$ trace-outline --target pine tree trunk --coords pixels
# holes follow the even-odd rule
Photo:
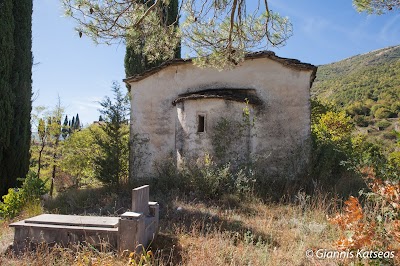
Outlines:
[[[42,155],[45,145],[43,141],[42,144],[40,151],[39,149],[38,167],[37,176],[39,178],[40,178],[41,164]]]
[[[56,140],[54,148],[53,159],[53,165],[52,174],[50,190],[50,197],[53,197],[54,191],[54,186],[56,175],[56,170],[57,154],[57,150],[59,142],[59,137],[61,136],[56,136]]]

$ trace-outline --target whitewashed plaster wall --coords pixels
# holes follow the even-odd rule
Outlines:
[[[240,66],[230,70],[223,71],[207,68],[203,69],[195,66],[190,63],[171,65],[145,78],[129,82],[131,89],[131,155],[130,171],[136,177],[156,176],[155,165],[169,158],[179,162],[181,155],[193,153],[199,156],[213,149],[210,137],[213,127],[221,117],[239,120],[245,103],[217,99],[188,100],[175,105],[171,103],[181,94],[208,89],[231,88],[244,89],[255,89],[258,96],[263,102],[262,107],[252,108],[252,114],[255,118],[255,125],[251,132],[252,136],[250,143],[249,151],[260,166],[264,168],[269,175],[295,177],[306,168],[310,151],[310,87],[312,76],[316,73],[311,68],[299,69],[293,68],[271,59],[263,57],[245,60]],[[197,116],[198,112],[207,113],[206,124],[206,132],[200,134],[196,132]],[[185,130],[185,138],[182,143],[177,142],[180,126]]]

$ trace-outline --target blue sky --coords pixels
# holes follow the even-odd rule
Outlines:
[[[96,102],[102,99],[107,95],[111,96],[111,85],[114,80],[122,82],[124,75],[123,63],[125,48],[123,44],[110,46],[102,45],[96,45],[89,39],[84,37],[80,38],[74,30],[74,21],[64,17],[60,2],[56,0],[35,0],[33,14],[33,52],[35,65],[33,69],[33,78],[34,106],[44,105],[50,108],[54,107],[59,96],[68,116],[79,114],[80,120],[87,125],[99,117],[99,106]],[[272,49],[278,56],[298,59],[305,62],[317,65],[329,63],[341,60],[351,56],[386,47],[400,44],[400,13],[396,12],[380,16],[357,13],[352,6],[352,0],[336,0],[332,1],[310,0],[269,0],[270,9],[290,18],[294,28],[294,34],[288,41],[285,47],[277,49]]]

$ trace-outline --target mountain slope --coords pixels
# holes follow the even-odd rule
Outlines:
[[[324,99],[330,100],[337,104],[346,105],[356,101],[363,101],[370,99],[376,102],[384,100],[388,100],[389,96],[394,100],[399,100],[400,96],[400,46],[390,47],[355,56],[335,63],[319,66],[316,79],[312,88],[312,95]]]
[[[347,113],[352,116],[359,127],[368,127],[367,131],[373,135],[375,131],[383,131],[386,129],[387,134],[395,128],[394,123],[397,122],[400,115],[400,45],[382,49],[359,55],[337,62],[325,65],[319,66],[316,79],[311,90],[312,96],[324,101],[332,102],[337,108],[346,110]],[[391,138],[388,134],[386,137]]]

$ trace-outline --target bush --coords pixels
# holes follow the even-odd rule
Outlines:
[[[371,109],[371,113],[374,114],[375,114],[376,111],[381,108],[384,108],[385,106],[381,104],[376,104],[372,106]]]
[[[385,139],[392,140],[396,140],[397,138],[397,134],[395,132],[391,131],[392,132],[387,132],[383,134],[383,138]]]
[[[36,173],[30,171],[24,180],[21,191],[23,195],[23,198],[28,202],[33,200],[40,199],[40,197],[48,192],[48,191],[46,187],[46,179],[45,181],[37,177]]]
[[[14,189],[15,188],[11,188],[8,190],[8,194],[7,194],[2,197],[3,201],[3,203],[0,202],[0,216],[4,218],[12,218],[16,216],[22,209],[24,205],[25,201],[24,203],[23,195],[20,190]]]
[[[400,241],[400,222],[399,218],[400,190],[400,184],[398,180],[390,180],[383,181],[381,177],[376,175],[375,169],[371,167],[365,167],[360,169],[364,179],[369,188],[369,193],[361,193],[365,198],[367,204],[362,205],[357,197],[351,197],[345,202],[344,212],[327,219],[340,228],[341,237],[336,243],[337,247],[344,250],[354,250],[358,249],[371,250],[386,250],[384,251],[396,250]],[[368,265],[399,265],[399,260],[394,256],[389,259],[380,258],[370,258]]]
[[[217,198],[224,194],[232,191],[233,186],[232,182],[233,178],[229,163],[220,167],[212,164],[201,166],[187,167],[184,172],[184,177],[190,185],[190,190],[199,196],[208,199]]]
[[[392,112],[397,114],[398,113],[400,112],[400,102],[398,101],[394,102],[391,106],[391,108],[390,108]]]
[[[395,116],[395,114],[393,113],[388,109],[384,107],[380,107],[382,108],[379,108],[375,111],[374,116],[376,118],[381,119],[386,118],[390,118]]]
[[[377,127],[381,130],[382,129],[384,129],[390,126],[392,124],[389,121],[385,120],[380,120],[382,121],[378,121],[375,125]]]
[[[30,171],[25,178],[22,186],[20,189],[14,188],[9,189],[7,194],[3,196],[3,203],[0,202],[0,216],[6,218],[12,218],[16,216],[23,208],[27,203],[31,203],[40,199],[41,196],[47,193],[47,190],[45,185],[46,181],[40,180],[34,172]]]
[[[369,108],[361,103],[362,102],[354,102],[354,103],[350,105],[346,108],[346,112],[350,115],[352,116],[361,115],[369,115],[370,113],[370,108]]]
[[[340,112],[336,112],[328,111],[327,113],[323,114],[317,122],[312,125],[312,132],[318,141],[328,143],[335,143],[339,144],[346,141],[349,137],[354,127],[352,123],[351,124],[351,119],[344,111]]]
[[[357,115],[354,117],[354,121],[357,126],[362,127],[368,127],[370,120],[365,117],[366,116],[361,115]]]
[[[230,163],[219,165],[213,162],[210,156],[206,155],[203,162],[191,163],[186,163],[179,171],[173,161],[166,161],[161,164],[157,165],[159,176],[153,179],[155,190],[165,193],[173,191],[186,194],[203,199],[218,199],[227,194],[234,194],[240,197],[250,195],[254,188],[255,179],[253,171],[248,167],[242,167],[234,168]]]

